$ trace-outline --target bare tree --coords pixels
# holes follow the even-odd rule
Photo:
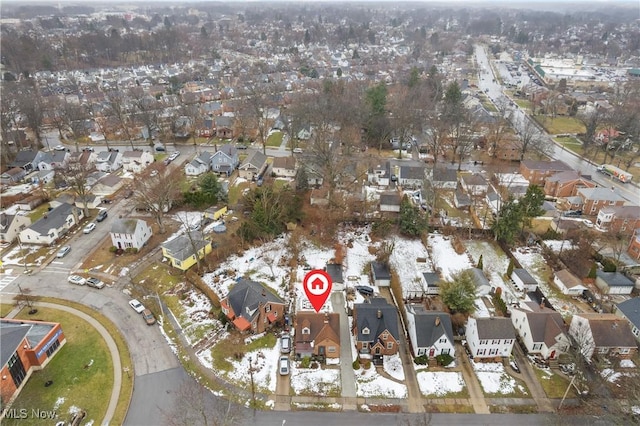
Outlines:
[[[57,172],[62,174],[65,180],[69,185],[75,197],[76,201],[80,201],[83,211],[83,215],[88,218],[90,213],[88,206],[89,201],[92,195],[87,181],[89,176],[94,170],[93,168],[79,162],[71,163],[67,170],[58,170]]]
[[[549,154],[552,148],[553,148],[550,142],[539,130],[530,117],[524,117],[521,128],[520,127],[519,137],[514,141],[514,145],[518,148],[520,155],[520,160],[522,161],[527,153],[532,153],[539,157],[543,157]]]
[[[34,79],[27,79],[26,84],[21,84],[16,94],[16,100],[19,110],[24,117],[27,125],[31,130],[35,137],[36,146],[33,148],[37,149],[41,146],[42,136],[41,132],[45,113],[45,103],[39,87]]]
[[[268,84],[253,84],[247,88],[248,92],[244,105],[243,113],[245,122],[251,128],[255,129],[256,134],[258,141],[263,147],[263,153],[266,153],[266,144],[271,123],[268,116],[268,108],[272,105],[270,98],[273,92],[273,87]]]
[[[131,132],[131,123],[127,97],[124,92],[116,88],[116,89],[107,93],[105,98],[107,107],[106,115],[114,117],[118,127],[124,135],[131,146],[132,151],[134,148]]]
[[[245,413],[242,408],[231,400],[216,396],[210,391],[204,387],[196,383],[192,383],[185,381],[176,392],[173,406],[165,412],[161,407],[164,418],[164,424],[168,426],[190,426],[194,425],[217,426],[232,426],[243,423]]]
[[[155,220],[159,227],[159,233],[165,233],[166,231],[164,220],[164,216],[171,208],[176,200],[180,200],[181,194],[180,190],[182,179],[180,169],[172,169],[160,164],[155,164],[147,168],[145,175],[139,179],[137,184],[133,189],[133,196],[138,208],[148,211]]]

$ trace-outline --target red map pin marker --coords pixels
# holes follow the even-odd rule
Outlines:
[[[304,290],[306,295],[316,312],[319,312],[325,303],[330,294],[332,286],[332,281],[330,276],[323,270],[313,270],[308,272],[304,278],[303,283]]]

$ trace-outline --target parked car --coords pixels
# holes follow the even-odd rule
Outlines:
[[[358,285],[360,286],[355,286],[355,288],[358,292],[364,296],[369,296],[373,295],[374,291],[371,287],[367,286],[362,286]]]
[[[70,275],[68,278],[69,283],[77,285],[85,285],[86,281],[85,278],[82,277],[77,275]]]
[[[96,227],[96,223],[92,222],[91,222],[84,227],[83,232],[84,234],[88,234],[92,232]]]
[[[69,246],[62,246],[59,250],[56,255],[57,258],[62,258],[66,256],[71,250],[71,247]]]
[[[91,277],[86,280],[86,285],[87,285],[94,288],[100,289],[104,288],[105,284],[105,283],[100,280],[99,279],[94,277]]]
[[[103,221],[107,218],[108,214],[107,210],[105,209],[100,209],[96,217],[96,221],[98,222],[102,222]]]
[[[53,148],[53,149],[57,151],[64,151],[66,150],[65,146],[61,145],[58,145]]]
[[[180,151],[174,151],[168,158],[172,161],[174,160],[180,155]]]
[[[154,148],[156,152],[164,152],[166,151],[164,146],[160,145],[156,145]]]
[[[92,152],[94,152],[94,148],[90,146],[87,146],[83,148],[83,151]]]
[[[303,153],[303,150],[300,148],[294,148],[293,151],[293,153]]]
[[[289,374],[289,358],[286,356],[281,356],[279,360],[279,374],[284,376]]]
[[[142,313],[142,315],[147,325],[152,325],[156,323],[156,320],[152,312],[148,309],[144,309]]]
[[[514,360],[516,359],[511,359],[509,363],[512,370],[517,373],[520,373],[520,370],[516,361]]]
[[[142,313],[146,308],[136,299],[133,299],[129,301],[129,305],[138,313]]]
[[[281,353],[286,354],[290,353],[291,349],[291,337],[288,335],[282,335],[280,339],[280,343]]]

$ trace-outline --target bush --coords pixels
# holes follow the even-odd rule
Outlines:
[[[311,358],[309,357],[303,357],[300,363],[300,368],[309,368],[311,363]]]
[[[363,365],[363,369],[366,370],[368,370],[371,366],[371,361],[369,360],[365,360]]]
[[[358,359],[357,359],[353,361],[352,366],[354,370],[359,370],[360,368],[360,363]]]
[[[109,252],[113,253],[117,253],[115,252],[119,249],[115,246],[111,246],[109,249]]]
[[[591,268],[590,269],[589,273],[587,277],[593,279],[595,279],[597,275],[596,276],[597,268],[597,267],[595,263],[593,263]]]
[[[439,365],[444,366],[446,366],[453,362],[454,358],[449,354],[441,354],[435,357]]]
[[[510,262],[509,262],[506,274],[508,278],[510,278],[514,268],[514,263],[513,259],[510,259]]]
[[[422,355],[414,358],[414,363],[418,365],[426,365],[428,362],[428,358],[426,355]]]
[[[615,262],[612,259],[608,258],[603,258],[601,262],[603,266],[603,272],[616,272],[617,270],[617,266]]]
[[[492,301],[494,305],[494,306],[497,310],[501,311],[503,315],[507,315],[507,308],[506,304],[499,294],[497,292],[493,294]]]

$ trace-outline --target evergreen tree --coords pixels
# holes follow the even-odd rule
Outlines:
[[[421,216],[418,208],[412,205],[407,195],[404,195],[400,205],[399,226],[402,233],[413,237],[418,236],[427,229],[427,223]]]
[[[482,253],[479,259],[477,264],[477,268],[481,270],[483,269],[483,256]]]
[[[444,282],[440,284],[440,295],[443,301],[449,308],[452,312],[459,313],[472,313],[475,307],[476,291],[476,286],[469,270],[454,274],[452,279]]]
[[[507,277],[511,277],[511,276],[513,272],[514,266],[514,262],[511,258],[506,272]]]

